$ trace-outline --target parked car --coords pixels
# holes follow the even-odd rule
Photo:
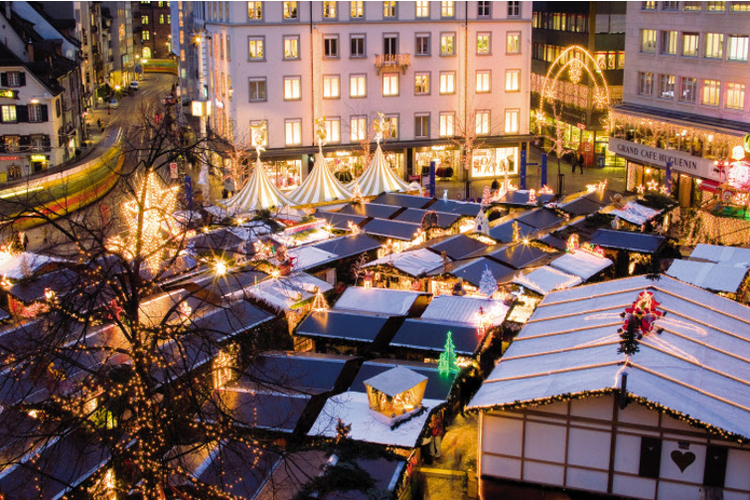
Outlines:
[[[116,109],[119,107],[119,103],[115,97],[112,97],[108,102],[108,108],[112,109]]]
[[[139,82],[134,80],[130,82],[130,89],[136,91],[139,89]]]

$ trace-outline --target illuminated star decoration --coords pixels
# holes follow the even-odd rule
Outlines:
[[[662,185],[659,189],[660,192],[665,195],[668,195],[669,193],[668,189],[666,185]]]
[[[117,303],[116,299],[112,299],[109,303],[107,307],[109,314],[110,318],[117,320],[115,321],[120,321],[120,316],[124,309]]]
[[[647,182],[647,186],[649,190],[654,191],[658,190],[658,182],[654,179],[651,180]]]
[[[637,192],[640,194],[644,194],[645,192],[645,186],[644,186],[641,184],[636,187]]]
[[[152,273],[156,272],[166,249],[165,228],[171,228],[171,215],[175,209],[179,186],[164,186],[156,173],[150,172],[142,180],[133,198],[123,203],[122,209],[128,228],[125,236],[116,236],[108,240],[107,244],[108,250],[118,253],[130,260],[141,259],[145,262]]]
[[[328,143],[328,134],[325,117],[321,117],[316,119],[315,120],[315,133],[318,139],[319,153],[322,154],[322,149],[324,145]]]

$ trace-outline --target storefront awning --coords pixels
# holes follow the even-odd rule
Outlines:
[[[713,193],[717,192],[720,184],[718,181],[710,180],[703,180],[699,186],[701,190]]]

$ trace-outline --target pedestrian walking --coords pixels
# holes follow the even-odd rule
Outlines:
[[[576,160],[580,170],[580,173],[583,174],[583,165],[585,161],[583,154],[579,152],[576,157]],[[574,167],[574,171],[575,173],[575,169]]]

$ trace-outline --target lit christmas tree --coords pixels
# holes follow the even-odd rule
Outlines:
[[[444,352],[439,356],[438,369],[440,373],[458,373],[460,370],[457,363],[457,358],[454,349],[455,347],[452,340],[452,333],[449,331],[447,335],[446,343],[444,348]]]
[[[486,263],[485,268],[482,274],[479,285],[479,292],[489,298],[496,292],[498,288],[497,283],[492,273],[487,264]]]
[[[481,205],[484,206],[488,206],[491,204],[492,196],[490,188],[490,186],[485,186],[483,192],[483,196],[481,201]]]

